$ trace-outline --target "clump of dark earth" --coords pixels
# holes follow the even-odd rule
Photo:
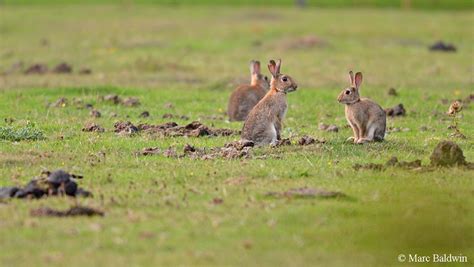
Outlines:
[[[148,111],[144,111],[138,116],[141,118],[146,118],[150,116],[150,113]]]
[[[404,116],[406,115],[406,111],[403,105],[404,104],[399,104],[393,107],[394,108],[389,108],[385,109],[387,116],[395,117],[396,116]]]
[[[82,129],[82,131],[87,132],[104,132],[105,130],[104,128],[97,124],[92,122],[87,122]]]
[[[163,119],[173,119],[173,118],[185,120],[189,120],[189,117],[185,115],[177,115],[169,113],[167,113],[162,116]]]
[[[338,128],[336,125],[329,125],[322,123],[319,124],[319,129],[324,131],[331,132],[338,132],[339,129]]]
[[[114,104],[119,104],[121,102],[121,98],[118,95],[114,94],[111,94],[101,97],[102,100],[108,102],[110,102]]]
[[[318,143],[325,143],[325,140],[322,140],[316,139],[310,136],[304,135],[298,140],[298,144],[304,146],[313,144]]]
[[[432,51],[450,52],[455,52],[457,51],[456,47],[452,44],[446,43],[442,41],[438,41],[429,47],[429,50]]]
[[[347,197],[344,193],[336,191],[328,191],[324,189],[318,188],[300,187],[302,188],[295,188],[282,192],[267,192],[265,195],[267,196],[281,198],[332,198]]]
[[[66,63],[67,62],[63,62],[59,64],[53,69],[54,74],[55,73],[62,74],[71,73],[72,71],[72,66]]]
[[[96,109],[92,109],[90,112],[90,116],[96,118],[97,118],[101,117],[101,113],[97,110]]]
[[[402,132],[409,132],[410,130],[410,128],[406,128],[394,127],[388,127],[386,131],[387,133]]]
[[[79,187],[75,180],[76,179],[81,179],[81,176],[70,174],[62,170],[57,170],[53,172],[43,171],[40,176],[33,179],[24,187],[4,187],[0,188],[0,198],[18,198],[37,199],[46,196],[50,196],[65,195],[73,197],[91,197],[91,193]]]
[[[272,145],[275,147],[286,146],[290,146],[291,144],[291,140],[288,138],[282,138],[284,139],[277,140],[276,144]]]
[[[48,72],[48,67],[44,64],[36,63],[38,64],[34,64],[27,68],[24,73],[27,74],[44,74]]]
[[[456,166],[466,165],[467,163],[464,156],[461,148],[455,143],[451,141],[441,141],[436,147],[430,157],[432,167],[433,166],[453,166],[458,165]]]
[[[67,98],[63,97],[60,98],[53,103],[50,104],[50,106],[55,107],[63,107],[67,106],[68,102],[69,102]]]
[[[114,124],[114,128],[115,128],[114,132],[121,135],[132,135],[138,132],[139,130],[138,128],[129,121],[119,121]]]
[[[94,208],[83,206],[74,206],[67,210],[58,210],[47,207],[37,208],[39,209],[34,209],[30,211],[31,216],[40,217],[63,217],[86,216],[104,216],[104,212],[101,211]]]
[[[122,105],[130,107],[135,107],[140,105],[141,104],[138,98],[132,97],[128,97],[126,98],[121,101]]]
[[[397,96],[398,94],[395,88],[393,88],[393,87],[388,90],[388,95],[391,96]]]
[[[92,74],[92,70],[88,68],[84,68],[80,69],[78,73],[82,75],[87,75]]]
[[[145,148],[135,154],[145,156],[151,155],[154,155],[161,154],[161,149],[157,147],[151,147],[149,148]]]

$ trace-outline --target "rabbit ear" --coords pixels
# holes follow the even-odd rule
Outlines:
[[[262,73],[261,72],[260,69],[260,62],[258,61],[252,60],[250,63],[250,69],[251,75],[258,74]]]
[[[361,72],[357,72],[355,76],[355,86],[358,90],[362,82],[362,74]]]
[[[268,63],[268,68],[273,77],[276,77],[277,75],[276,68],[276,64],[274,60],[270,60],[269,65]]]
[[[354,75],[352,71],[352,69],[349,73],[350,78],[350,82],[351,86],[355,86]]]
[[[280,73],[281,60],[279,59],[276,63],[274,60],[270,60],[270,61],[268,65],[269,70],[271,73],[273,77],[277,77]]]
[[[276,71],[277,75],[280,74],[281,60],[282,59],[278,59],[276,63]]]

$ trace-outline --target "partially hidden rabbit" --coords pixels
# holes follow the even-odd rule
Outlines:
[[[270,83],[270,89],[267,93],[250,112],[243,126],[241,137],[244,140],[248,140],[252,141],[257,145],[266,145],[268,144],[275,145],[280,138],[280,134],[282,127],[282,123],[287,111],[287,93],[297,90],[297,83],[288,75],[280,73],[281,60],[276,61],[270,60],[268,67],[272,77]]]
[[[251,81],[250,85],[241,85],[234,90],[229,99],[227,112],[230,121],[243,121],[247,118],[248,114],[257,103],[264,97],[267,92],[269,88],[269,84],[268,77],[261,74],[260,62],[252,60],[250,64]]]
[[[353,131],[353,137],[347,138],[355,143],[360,144],[372,141],[381,141],[384,139],[386,128],[386,116],[385,112],[378,104],[367,98],[360,98],[359,89],[362,82],[362,72],[357,72],[354,78],[352,70],[349,73],[351,85],[340,93],[338,97],[338,102],[345,105],[345,116]]]

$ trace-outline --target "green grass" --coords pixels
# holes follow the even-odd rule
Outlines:
[[[295,5],[296,0],[229,0],[225,1],[219,0],[207,0],[203,1],[183,0],[121,0],[119,1],[113,0],[28,0],[4,0],[0,2],[7,5],[30,4],[106,4],[117,3],[126,5],[135,4],[151,4],[179,6],[200,5],[209,6],[213,5],[226,6],[288,6]],[[312,7],[337,7],[341,8],[356,7],[397,8],[412,9],[450,9],[455,10],[472,9],[474,6],[473,2],[469,0],[356,0],[307,0],[306,5]]]
[[[449,253],[468,255],[471,265],[474,258],[474,211],[472,171],[456,168],[425,172],[392,168],[382,171],[352,170],[354,163],[382,163],[395,155],[401,160],[421,159],[426,166],[432,150],[440,140],[448,139],[450,122],[442,115],[434,116],[433,111],[445,113],[449,107],[439,100],[463,98],[473,91],[472,74],[473,12],[440,12],[357,9],[300,10],[291,8],[232,8],[124,6],[3,6],[0,24],[0,73],[9,70],[12,64],[22,60],[26,66],[40,61],[51,67],[63,60],[72,64],[75,72],[82,67],[92,68],[92,75],[24,75],[17,71],[0,77],[0,118],[14,118],[13,127],[20,127],[28,120],[44,133],[45,140],[12,142],[0,140],[0,186],[25,183],[44,168],[53,169],[61,168],[86,176],[79,183],[96,195],[90,199],[44,199],[36,201],[14,200],[0,204],[0,266],[229,266],[408,266],[397,262],[400,253],[425,255]],[[242,124],[209,119],[209,115],[223,115],[230,92],[237,83],[247,80],[248,62],[254,58],[265,62],[271,58],[283,58],[282,71],[298,80],[300,89],[288,96],[289,107],[283,136],[295,139],[305,134],[328,140],[323,146],[267,148],[255,149],[256,154],[269,156],[265,159],[195,161],[187,158],[171,159],[160,156],[138,157],[133,154],[144,147],[175,147],[179,150],[187,143],[200,147],[220,146],[239,137],[199,138],[162,138],[141,134],[130,138],[116,136],[112,131],[115,120],[162,123],[164,113],[184,115],[210,125],[240,129]],[[361,93],[387,108],[402,102],[409,112],[405,118],[388,119],[388,126],[406,128],[410,131],[388,134],[386,142],[357,146],[343,142],[351,133],[345,126],[344,107],[336,102],[337,93],[347,84],[347,72],[351,69],[365,73]],[[36,218],[29,215],[30,209],[42,206],[64,208],[77,203],[101,208],[107,213],[104,218]],[[345,192],[347,199],[274,199],[263,196],[269,191],[281,191],[301,185]],[[472,104],[463,110],[459,126],[468,139],[455,139],[469,161],[474,161],[474,115]],[[79,98],[101,111],[103,116],[95,119],[89,117],[89,110],[68,106],[61,108],[45,107],[61,97]],[[142,106],[133,108],[99,102],[99,97],[110,93],[141,98]],[[455,43],[458,53],[430,53],[426,47],[439,39]],[[296,41],[309,34],[320,38],[325,45],[299,49],[288,48]],[[95,121],[106,129],[106,133],[85,133],[80,130],[87,121]],[[318,131],[319,122],[338,125],[341,129],[337,134]],[[386,96],[389,87],[395,87],[400,94],[396,97]],[[226,180],[243,177],[242,184],[232,185]],[[152,115],[148,118],[137,118],[144,109]],[[223,205],[212,205],[215,197],[224,199]],[[168,102],[174,103],[172,110],[163,107]],[[427,126],[430,131],[419,131],[420,126]],[[109,117],[115,111],[117,118]]]

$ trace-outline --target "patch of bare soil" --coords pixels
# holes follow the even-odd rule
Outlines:
[[[104,212],[94,208],[83,206],[74,206],[66,210],[60,210],[54,209],[47,207],[43,207],[31,210],[30,212],[31,216],[40,217],[64,217],[87,216],[89,217],[94,216],[104,216]]]
[[[293,188],[286,191],[280,192],[268,192],[264,195],[278,198],[334,198],[347,197],[344,193],[336,191],[330,191],[320,188],[316,188],[302,187],[300,188]]]
[[[386,169],[387,168],[392,167],[408,169],[417,169],[422,167],[421,160],[418,159],[413,161],[399,161],[397,157],[392,157],[384,164],[369,163],[365,164],[354,164],[353,167],[356,170],[366,169],[367,170],[374,170],[381,171]]]
[[[399,104],[395,106],[394,107],[385,109],[385,111],[388,117],[389,116],[393,117],[400,116],[404,116],[406,115],[406,111],[403,105],[404,104]]]
[[[238,134],[238,132],[230,129],[220,128],[211,128],[197,121],[192,122],[184,126],[180,126],[175,122],[169,122],[162,124],[157,125],[145,124],[139,124],[138,126],[134,126],[131,122],[127,121],[128,122],[118,122],[114,125],[116,133],[134,133],[140,131],[147,133],[154,134],[158,134],[162,136],[170,137],[181,136],[197,137],[208,136],[228,136]]]
[[[75,180],[83,178],[82,176],[78,175],[70,174],[62,170],[57,170],[53,172],[43,171],[40,176],[33,179],[24,187],[4,187],[0,188],[0,198],[24,198],[28,199],[35,198],[41,198],[47,196],[67,195],[73,197],[88,197],[92,195],[90,192],[79,187]]]
[[[104,132],[105,130],[104,128],[97,124],[92,122],[87,122],[82,129],[82,131],[87,132]]]

